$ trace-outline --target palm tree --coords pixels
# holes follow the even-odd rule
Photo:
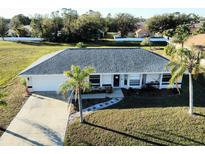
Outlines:
[[[190,30],[188,25],[181,25],[177,27],[175,31],[175,35],[173,37],[173,42],[176,43],[180,43],[181,44],[181,48],[184,48],[184,43],[188,38],[190,35]]]
[[[195,80],[199,74],[205,72],[205,70],[201,65],[201,61],[204,57],[204,56],[201,50],[197,49],[192,47],[191,49],[180,49],[181,51],[181,53],[177,52],[176,53],[174,58],[171,58],[171,60],[168,64],[167,66],[170,67],[172,76],[169,82],[170,82],[170,85],[173,85],[182,78],[184,73],[187,71],[188,71],[189,79],[189,113],[192,114],[193,114],[193,83],[192,81],[194,76]],[[176,55],[177,53],[179,58],[181,55],[182,54],[181,60],[176,59]]]
[[[71,91],[70,97],[69,97],[68,101],[72,100],[73,95],[75,98],[75,100],[78,100],[79,109],[80,113],[80,120],[81,124],[83,121],[82,104],[81,91],[84,91],[90,88],[90,84],[87,79],[91,73],[95,72],[95,68],[91,67],[86,67],[82,69],[81,70],[80,66],[76,66],[72,65],[70,70],[65,71],[64,74],[66,76],[69,78],[65,83],[60,86],[60,91],[66,96],[68,93],[68,91]]]

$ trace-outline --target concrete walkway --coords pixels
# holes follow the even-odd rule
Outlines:
[[[0,145],[13,146],[19,146],[42,145],[63,145],[64,137],[67,125],[68,117],[68,113],[67,104],[61,100],[43,96],[42,95],[32,94],[27,101],[20,111],[11,123],[0,139]]]
[[[83,116],[86,116],[88,114],[104,108],[106,108],[115,104],[119,103],[123,98],[112,98],[111,100],[104,102],[93,105],[87,108],[83,109]],[[76,119],[80,117],[80,113],[79,112],[75,112],[77,113],[74,113],[69,116],[68,123],[69,125],[75,122]]]

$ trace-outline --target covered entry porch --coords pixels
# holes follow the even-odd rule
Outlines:
[[[104,73],[102,74],[94,74],[90,75],[89,80],[93,88],[104,87],[120,88],[124,88],[128,89],[130,88],[139,89],[143,88],[147,86],[151,86],[156,88],[161,89],[169,88],[169,81],[171,77],[172,76],[168,73]],[[181,81],[179,81],[178,86],[181,87]],[[172,88],[176,88],[175,84]]]

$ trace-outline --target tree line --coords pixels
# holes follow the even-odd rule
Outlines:
[[[143,19],[135,17],[127,13],[119,13],[113,17],[110,13],[106,17],[102,17],[101,13],[97,11],[93,11],[91,10],[84,14],[79,15],[76,10],[64,8],[59,11],[55,11],[48,15],[35,14],[33,17],[28,17],[21,14],[17,15],[10,19],[6,19],[0,16],[0,34],[3,38],[8,35],[8,29],[11,36],[25,36],[40,37],[45,39],[49,41],[63,42],[82,41],[86,41],[95,40],[104,36],[108,31],[115,32],[121,31],[121,36],[126,36],[129,31],[133,31],[135,29],[136,23],[142,21]]]
[[[6,19],[0,16],[0,35],[2,38],[6,36],[15,36],[20,37],[24,36],[31,37],[39,37],[43,38],[48,41],[59,42],[72,42],[87,41],[96,40],[105,36],[107,32],[119,32],[120,37],[126,37],[129,32],[134,32],[137,28],[138,23],[144,23],[149,31],[153,34],[157,33],[168,36],[168,37],[172,37],[176,34],[181,35],[181,33],[190,33],[195,24],[200,22],[201,18],[197,15],[192,13],[190,14],[183,14],[178,12],[167,14],[157,15],[147,19],[140,18],[127,13],[119,13],[113,16],[114,15],[109,14],[105,17],[102,16],[100,12],[91,10],[85,13],[86,14],[79,15],[77,11],[72,9],[63,8],[59,11],[55,11],[47,15],[36,14],[32,17],[28,17],[21,14],[15,16],[10,19]],[[205,33],[205,24],[204,24],[194,33]]]

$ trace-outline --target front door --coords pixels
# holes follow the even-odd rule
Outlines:
[[[113,83],[114,87],[119,87],[120,77],[120,75],[114,75]]]

